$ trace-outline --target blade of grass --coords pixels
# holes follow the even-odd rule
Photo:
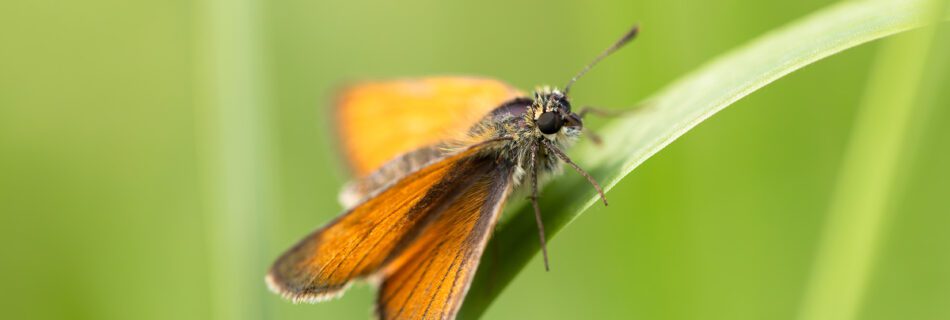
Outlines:
[[[806,288],[799,316],[803,320],[845,320],[857,318],[882,237],[883,227],[900,192],[896,187],[904,163],[908,162],[915,137],[910,136],[914,119],[924,106],[917,102],[918,92],[934,36],[935,27],[927,27],[917,32],[887,40],[882,47],[872,71],[862,107],[859,112],[843,162],[811,277]],[[928,12],[943,12],[942,5],[935,1]],[[931,18],[935,20],[940,17],[935,15]]]
[[[615,120],[601,131],[605,142],[602,147],[583,146],[575,153],[581,164],[610,189],[641,163],[692,128],[730,104],[781,77],[812,63],[849,48],[877,39],[922,26],[926,16],[924,1],[865,1],[843,3],[831,6],[791,24],[769,33],[717,59],[675,82],[643,104],[646,108],[632,116]],[[538,251],[535,226],[528,208],[522,208],[496,229],[492,247],[496,252],[485,257],[460,313],[459,318],[479,318],[491,303]],[[598,200],[584,180],[567,173],[544,191],[542,206],[549,239]]]
[[[204,136],[199,152],[207,174],[203,179],[207,216],[204,221],[208,237],[209,273],[212,319],[257,319],[268,318],[264,304],[266,291],[263,282],[267,227],[263,215],[272,205],[273,176],[269,171],[271,153],[261,68],[261,50],[259,5],[256,0],[209,0],[197,2],[197,19],[201,32],[196,41],[198,62],[196,72],[201,86],[197,89],[198,121],[197,125]]]

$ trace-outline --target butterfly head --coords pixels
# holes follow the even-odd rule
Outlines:
[[[572,112],[570,101],[566,95],[557,89],[545,87],[536,91],[534,95],[533,116],[533,120],[535,125],[540,132],[545,135],[551,135],[559,133],[564,129],[571,131],[580,131],[583,125],[580,117],[576,114]]]

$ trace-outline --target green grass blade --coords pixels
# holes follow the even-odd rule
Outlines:
[[[259,4],[257,0],[207,0],[196,3],[202,33],[197,38],[197,75],[199,79],[198,124],[204,137],[198,153],[203,163],[206,217],[205,222],[208,237],[212,319],[254,319],[267,318],[263,280],[266,242],[268,229],[263,216],[271,211],[273,191],[270,157],[272,153],[265,103],[265,81],[262,81]]]
[[[897,181],[908,161],[915,138],[911,133],[913,125],[925,112],[917,97],[936,28],[925,28],[921,31],[886,40],[876,60],[843,162],[815,263],[804,297],[799,316],[801,320],[856,319],[860,313],[862,301],[884,231],[885,223],[896,199],[900,194]],[[934,5],[930,12],[940,12],[939,6]]]
[[[834,5],[765,35],[717,59],[675,82],[648,100],[644,109],[631,116],[615,120],[601,131],[605,142],[600,148],[582,144],[574,153],[575,159],[609,190],[641,163],[689,130],[725,107],[789,73],[846,49],[877,39],[922,26],[926,18],[926,9],[923,1],[868,1],[864,2],[848,2]],[[460,314],[460,318],[478,318],[505,287],[538,252],[537,231],[529,208],[522,208],[496,230],[492,245],[493,254],[486,255]],[[598,200],[586,181],[569,172],[543,191],[542,208],[549,239]]]

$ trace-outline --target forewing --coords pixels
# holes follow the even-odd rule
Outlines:
[[[462,183],[466,183],[470,158],[477,153],[478,148],[472,148],[430,165],[408,175],[374,197],[355,207],[326,226],[312,233],[278,258],[268,274],[267,280],[272,290],[294,301],[320,301],[341,293],[352,280],[378,271],[389,255],[415,235],[419,234],[419,229],[439,204],[446,202],[448,198],[454,198]]]
[[[349,87],[342,92],[337,107],[337,125],[341,143],[348,161],[355,174],[360,177],[367,175],[388,161],[404,153],[448,139],[467,130],[495,107],[522,95],[519,91],[502,82],[489,79],[466,77],[435,77],[384,82],[366,83]]]
[[[381,274],[382,280],[377,300],[377,315],[382,319],[454,319],[470,285],[483,251],[503,205],[512,187],[512,168],[505,164],[487,160],[473,164],[471,177],[474,183],[448,202],[410,247],[401,252],[400,256],[384,268]]]

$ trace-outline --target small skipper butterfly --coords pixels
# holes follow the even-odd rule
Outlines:
[[[295,302],[318,302],[340,295],[356,279],[371,279],[379,284],[375,315],[382,319],[453,319],[461,306],[492,230],[509,195],[521,184],[528,188],[537,223],[546,270],[548,263],[543,224],[538,204],[538,176],[554,174],[565,163],[589,180],[606,205],[602,187],[563,152],[581,136],[586,109],[575,113],[568,98],[570,87],[595,64],[634,38],[639,30],[635,26],[572,78],[563,89],[543,87],[528,96],[499,81],[474,78],[446,77],[361,84],[345,89],[337,105],[337,121],[344,151],[358,178],[343,188],[340,201],[349,209],[339,217],[304,238],[278,258],[267,275],[266,282],[273,291]]]

